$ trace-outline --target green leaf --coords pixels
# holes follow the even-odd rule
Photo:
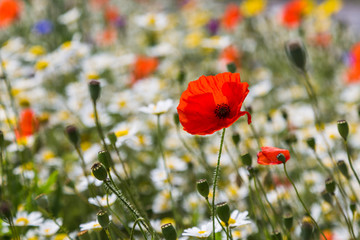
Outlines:
[[[46,182],[38,188],[37,193],[37,194],[41,194],[42,193],[47,194],[49,193],[51,188],[55,183],[57,179],[59,173],[56,169],[55,171],[53,171]]]

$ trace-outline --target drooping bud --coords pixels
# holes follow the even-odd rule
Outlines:
[[[100,90],[101,92],[100,86],[100,82],[97,80],[92,80],[88,83],[89,89],[89,90],[92,101],[96,102],[100,95]]]
[[[97,214],[97,219],[102,228],[108,228],[110,223],[109,215],[108,215],[106,211],[102,210],[100,210]]]
[[[75,146],[79,145],[80,139],[79,133],[77,127],[74,126],[74,125],[70,125],[66,127],[65,131],[71,143]]]
[[[350,177],[346,163],[342,160],[339,160],[337,163],[337,165],[339,169],[343,176],[347,178],[348,180]]]
[[[335,184],[334,180],[332,178],[328,178],[328,180],[327,178],[325,182],[326,190],[326,191],[332,195],[334,194],[336,185]]]
[[[293,214],[290,212],[286,212],[283,216],[283,218],[284,224],[287,230],[290,231],[293,225]]]
[[[0,204],[0,217],[8,221],[12,218],[11,211],[11,204],[9,202],[5,201],[1,201]]]
[[[285,44],[285,51],[289,60],[290,60],[291,64],[299,70],[303,71],[303,73],[306,69],[306,60],[307,56],[305,47],[304,46],[301,42],[297,41],[290,41]]]
[[[230,209],[227,203],[225,202],[223,202],[216,205],[216,212],[220,220],[223,221],[227,226],[230,218]]]
[[[315,138],[311,137],[307,139],[306,142],[309,147],[314,151],[316,150],[316,143]]]
[[[176,126],[179,126],[180,122],[179,120],[179,116],[176,112],[174,115],[173,113],[173,120]]]
[[[338,131],[342,138],[346,141],[349,133],[349,128],[348,124],[346,120],[339,120],[337,121]]]
[[[246,166],[251,166],[252,164],[252,159],[250,154],[248,153],[245,154],[241,156],[242,163]]]
[[[207,180],[205,179],[202,179],[198,180],[196,184],[197,190],[200,194],[202,196],[205,198],[208,198],[209,192],[209,185]]]
[[[106,169],[109,169],[111,166],[111,160],[110,153],[108,151],[104,150],[98,152],[98,161],[104,165]]]
[[[162,232],[164,236],[165,240],[175,240],[177,239],[177,235],[176,231],[174,227],[171,223],[168,223],[161,226],[161,228]]]
[[[92,173],[95,177],[97,179],[101,181],[104,181],[107,177],[107,172],[104,166],[99,162],[96,163],[95,162],[91,168],[92,172]]]
[[[286,159],[283,153],[281,153],[277,155],[277,159],[283,163],[284,165],[286,163]]]
[[[232,136],[232,140],[235,146],[236,144],[236,147],[239,143],[241,139],[240,135],[238,133],[234,133]]]
[[[115,144],[117,140],[117,137],[114,132],[109,132],[107,135],[109,140],[112,145],[116,145]]]
[[[186,75],[186,72],[184,70],[180,70],[177,77],[177,80],[181,86],[183,83],[184,83]]]
[[[234,62],[230,62],[232,63],[227,64],[227,66],[226,66],[228,71],[232,73],[235,73],[237,68]]]

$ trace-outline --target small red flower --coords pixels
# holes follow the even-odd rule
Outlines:
[[[273,165],[282,164],[282,162],[277,159],[277,156],[281,153],[285,156],[286,162],[290,159],[290,155],[289,150],[272,147],[265,146],[267,147],[261,147],[261,151],[257,154],[257,161],[259,164],[266,165]]]
[[[227,5],[226,9],[222,18],[222,23],[225,29],[230,31],[234,30],[237,25],[240,21],[242,17],[240,10],[240,8],[237,4],[231,3]]]
[[[155,72],[159,63],[158,59],[153,57],[139,56],[138,56],[134,64],[133,71],[132,79],[132,83],[134,83],[139,80],[143,78],[147,77],[154,72]]]
[[[239,51],[234,45],[231,45],[227,47],[221,52],[219,59],[220,65],[222,68],[226,68],[227,64],[232,63],[233,63],[239,68],[241,64],[241,55]]]
[[[239,73],[233,73],[228,72],[218,74],[215,76],[202,76],[198,79],[189,83],[188,88],[182,93],[177,110],[179,115],[179,119],[185,131],[191,134],[198,135],[204,135],[211,134],[221,129],[229,127],[231,125],[240,117],[247,114],[249,125],[251,122],[251,115],[245,111],[241,111],[241,106],[249,91],[248,88],[248,83],[241,81]]]
[[[285,5],[282,14],[282,22],[286,27],[293,28],[297,27],[300,24],[305,6],[305,4],[303,1],[299,0],[292,0]]]
[[[19,129],[16,129],[16,138],[27,137],[33,135],[38,129],[39,122],[35,114],[32,109],[28,108],[26,109],[25,109],[21,112],[19,122]]]
[[[10,25],[19,17],[21,9],[21,2],[17,0],[0,0],[0,28],[7,27]]]

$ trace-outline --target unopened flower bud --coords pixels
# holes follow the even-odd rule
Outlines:
[[[274,230],[276,231],[271,234],[271,239],[274,240],[282,240],[282,236],[281,232]]]
[[[301,228],[301,238],[304,240],[308,240],[310,239],[313,232],[313,228],[314,228],[312,221],[310,217],[307,216],[303,218]]]
[[[311,137],[307,139],[306,142],[309,147],[314,151],[315,151],[316,147],[316,143],[315,138]]]
[[[232,140],[235,145],[237,146],[239,143],[241,139],[239,134],[238,133],[234,133],[232,136]]]
[[[89,89],[89,90],[92,101],[96,102],[100,95],[100,82],[97,80],[92,80],[88,83]]]
[[[95,162],[91,168],[92,172],[92,173],[95,177],[97,179],[101,181],[104,181],[107,177],[107,172],[104,166],[99,162],[96,163]]]
[[[328,192],[332,195],[334,194],[336,186],[334,180],[331,178],[327,178],[325,182],[326,190]]]
[[[350,202],[350,210],[352,211],[353,215],[356,210],[356,202],[352,202],[354,201]]]
[[[232,63],[227,64],[227,66],[226,66],[228,71],[232,73],[235,73],[237,68],[234,62],[230,62]]]
[[[177,77],[177,80],[181,86],[183,83],[184,83],[186,75],[186,72],[184,70],[180,70]]]
[[[104,165],[106,169],[109,169],[111,166],[111,157],[109,152],[105,150],[103,150],[98,152],[98,161]]]
[[[200,194],[201,195],[205,198],[208,198],[209,192],[209,185],[207,180],[205,179],[200,179],[196,184],[197,190]]]
[[[293,214],[290,212],[286,212],[283,216],[283,218],[284,224],[287,230],[290,231],[293,225]]]
[[[350,177],[346,163],[342,160],[339,160],[337,163],[337,165],[339,169],[343,176],[347,178],[348,180]]]
[[[337,121],[338,131],[342,138],[346,141],[349,133],[349,128],[348,124],[346,120],[339,120]]]
[[[277,155],[277,159],[284,164],[285,164],[286,160],[286,159],[283,153],[281,153]]]
[[[297,142],[297,138],[295,134],[289,134],[287,137],[286,135],[285,142],[289,145],[293,144]]]
[[[65,131],[71,143],[75,146],[79,145],[80,139],[79,133],[77,127],[74,126],[74,125],[70,125],[66,127]]]
[[[97,219],[102,228],[108,228],[110,223],[109,215],[108,215],[106,211],[100,210],[97,214]]]
[[[107,135],[109,140],[112,145],[116,145],[115,144],[117,140],[117,137],[114,132],[109,132]]]
[[[250,154],[248,153],[245,154],[241,156],[242,163],[246,166],[251,166],[252,164],[252,159]]]
[[[0,217],[5,219],[9,221],[12,217],[11,212],[11,204],[9,202],[5,201],[1,201],[0,204]]]
[[[288,119],[288,114],[286,110],[284,109],[281,110],[282,117],[286,120]]]
[[[216,212],[220,220],[224,222],[227,226],[230,218],[230,209],[227,203],[225,202],[223,202],[216,205]]]
[[[176,126],[179,126],[180,122],[179,120],[179,116],[176,112],[174,115],[173,113],[173,120]]]
[[[321,195],[323,199],[327,202],[332,205],[333,201],[332,203],[333,200],[331,194],[327,191],[325,190],[321,192]]]
[[[177,235],[176,231],[174,227],[171,223],[168,223],[161,226],[161,228],[162,232],[164,236],[165,240],[175,240],[177,239]]]
[[[3,149],[2,149],[4,145],[4,136],[3,131],[0,130],[0,148],[1,152]]]
[[[306,65],[306,50],[302,43],[298,41],[292,41],[285,44],[285,49],[287,56],[290,61],[298,70],[305,71]]]

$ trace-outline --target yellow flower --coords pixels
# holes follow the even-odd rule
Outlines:
[[[310,14],[314,11],[315,7],[315,4],[313,0],[302,0],[302,1],[304,5],[302,14],[303,13],[304,15],[308,15]]]
[[[64,42],[61,46],[62,49],[66,49],[70,48],[72,44],[71,41],[68,41]]]
[[[48,62],[43,60],[38,61],[35,65],[35,69],[38,70],[43,70],[48,66]]]
[[[193,32],[189,34],[185,37],[185,46],[189,48],[193,48],[198,47],[201,43],[203,38],[203,34],[201,32],[197,31],[198,32]]]
[[[187,21],[187,25],[192,28],[199,28],[203,26],[208,23],[209,19],[210,21],[210,16],[209,12],[205,11],[194,11],[188,16],[186,16]]]
[[[255,16],[261,13],[265,9],[267,2],[266,0],[244,0],[240,7],[244,16],[249,17]]]
[[[342,7],[342,0],[328,0],[326,1],[325,1],[321,4],[318,7],[318,11],[322,13],[326,16],[330,16],[340,11]]]
[[[32,46],[29,50],[30,53],[37,56],[42,55],[47,51],[44,49],[45,48],[39,45],[34,45],[36,46]]]

